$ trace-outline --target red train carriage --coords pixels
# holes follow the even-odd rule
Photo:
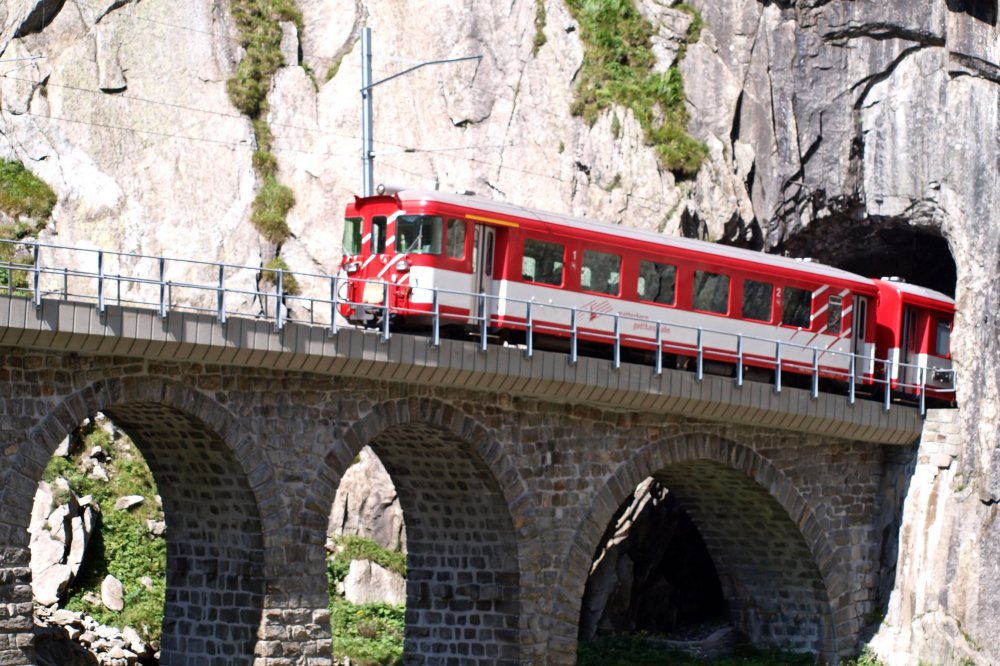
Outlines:
[[[628,350],[655,350],[657,345],[682,362],[697,355],[732,368],[738,360],[746,367],[806,373],[871,385],[875,377],[875,305],[878,292],[872,280],[827,266],[519,207],[506,203],[453,194],[407,191],[355,200],[346,210],[343,269],[349,279],[342,313],[352,322],[373,325],[388,311],[395,327],[425,327],[437,311],[444,322],[474,330],[485,320],[491,333],[514,337],[530,326],[540,342],[568,344],[572,331],[582,343],[596,347],[616,339]]]
[[[888,362],[882,365],[889,377],[891,389],[897,394],[919,396],[926,388],[926,397],[938,402],[955,404],[954,375],[951,359],[950,342],[954,311],[954,301],[943,294],[920,286],[908,284],[896,278],[884,278],[875,282],[878,289],[877,328],[877,355]]]

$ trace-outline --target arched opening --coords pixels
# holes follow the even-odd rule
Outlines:
[[[359,445],[368,445],[381,462],[397,492],[405,523],[406,572],[404,649],[407,660],[428,656],[443,660],[476,660],[499,664],[517,664],[520,614],[518,562],[513,524],[503,489],[479,447],[460,426],[452,431],[453,419],[440,411],[400,416],[383,411],[355,426],[355,431],[371,433]],[[336,468],[336,456],[331,454],[327,463]]]
[[[795,663],[799,654],[812,654],[828,660],[837,656],[834,610],[843,599],[830,600],[827,581],[820,569],[827,547],[815,542],[816,526],[805,504],[769,464],[750,450],[706,437],[674,443],[651,458],[637,455],[637,466],[620,470],[609,489],[625,483],[637,473],[652,475],[639,483],[608,523],[590,566],[582,602],[579,629],[581,663],[601,663],[602,650],[622,650],[617,640],[609,644],[601,638],[625,635],[639,655],[646,649],[687,652],[699,658],[724,656],[741,647],[790,653],[787,663]],[[649,563],[669,563],[681,569],[671,576],[658,573]],[[609,575],[600,558],[611,559],[617,570]],[[783,657],[771,656],[772,663],[783,663]]]
[[[852,220],[846,220],[841,223],[814,223],[786,241],[783,250],[792,256],[813,258],[823,263],[869,277],[897,276],[911,283],[930,288],[953,297],[955,293],[957,270],[947,239],[933,229],[912,226],[902,220],[883,220],[862,224]]]
[[[166,528],[166,563],[159,664],[188,663],[193,659],[207,663],[252,664],[264,602],[264,538],[256,497],[236,449],[253,449],[248,440],[240,440],[235,448],[221,437],[219,428],[230,437],[239,437],[239,428],[227,427],[225,411],[214,411],[207,401],[181,387],[155,381],[141,380],[109,392],[102,386],[68,397],[37,430],[44,441],[28,441],[23,454],[45,462],[66,432],[64,424],[86,404],[100,409],[134,444],[145,458],[162,502],[162,514]],[[138,589],[122,589],[126,606],[142,596]],[[268,471],[258,467],[258,483],[268,478]],[[190,404],[196,415],[171,403]],[[211,417],[218,427],[210,426],[201,416]],[[94,421],[96,411],[78,422]]]

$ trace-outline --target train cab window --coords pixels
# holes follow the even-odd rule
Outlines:
[[[620,289],[621,257],[613,254],[590,250],[585,250],[583,254],[583,262],[581,270],[581,286],[583,290],[611,295],[619,295]]]
[[[446,255],[451,258],[458,259],[462,259],[465,257],[466,223],[464,220],[456,219],[449,219],[447,223],[446,236],[445,240],[446,244]]]
[[[811,324],[812,300],[812,291],[791,287],[785,287],[782,311],[782,324],[802,328],[809,328]]]
[[[352,256],[361,254],[362,248],[362,218],[358,217],[345,218],[342,243],[343,247],[343,254]]]
[[[748,279],[743,284],[743,295],[742,314],[743,318],[766,322],[770,322],[772,317],[773,289],[773,284]]]
[[[386,245],[386,238],[387,218],[384,216],[377,216],[372,219],[372,230],[370,244],[370,250],[372,254],[384,254]]]
[[[694,275],[692,302],[694,309],[719,314],[728,314],[730,279],[727,275],[705,271],[695,270]]]
[[[941,357],[948,357],[950,354],[950,344],[951,320],[939,319],[936,326],[935,351],[935,355]]]
[[[650,261],[640,261],[639,274],[637,285],[637,291],[639,299],[662,304],[672,305],[675,299],[676,269],[674,265],[663,264]]]
[[[442,250],[442,238],[443,220],[440,216],[420,215],[402,215],[397,218],[396,225],[396,251],[414,254],[423,254],[440,255]]]
[[[843,301],[842,296],[830,296],[828,302],[826,332],[839,335],[842,323]]]
[[[524,280],[539,283],[554,285],[561,285],[564,261],[564,245],[531,239],[525,239],[522,263],[522,276]]]

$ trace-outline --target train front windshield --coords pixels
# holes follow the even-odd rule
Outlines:
[[[440,216],[414,215],[402,215],[397,218],[396,225],[396,250],[401,253],[420,254],[440,254],[442,246],[442,235],[443,221]]]

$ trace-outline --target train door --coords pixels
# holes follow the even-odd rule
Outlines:
[[[868,299],[854,294],[854,308],[852,332],[852,343],[851,350],[855,358],[855,372],[856,382],[860,382],[865,375],[872,373],[871,366],[872,360],[868,358],[866,341],[867,335],[868,313]]]
[[[472,270],[474,299],[470,312],[479,320],[487,313],[491,315],[497,313],[497,303],[495,298],[490,298],[493,294],[494,257],[495,253],[495,228],[481,224],[476,224],[474,228]],[[486,294],[486,300],[479,298],[477,294]],[[469,324],[476,323],[476,320],[471,320]]]
[[[899,389],[912,392],[919,382],[917,365],[919,361],[919,344],[920,340],[917,313],[913,307],[904,307],[903,314],[903,326],[900,347]]]

